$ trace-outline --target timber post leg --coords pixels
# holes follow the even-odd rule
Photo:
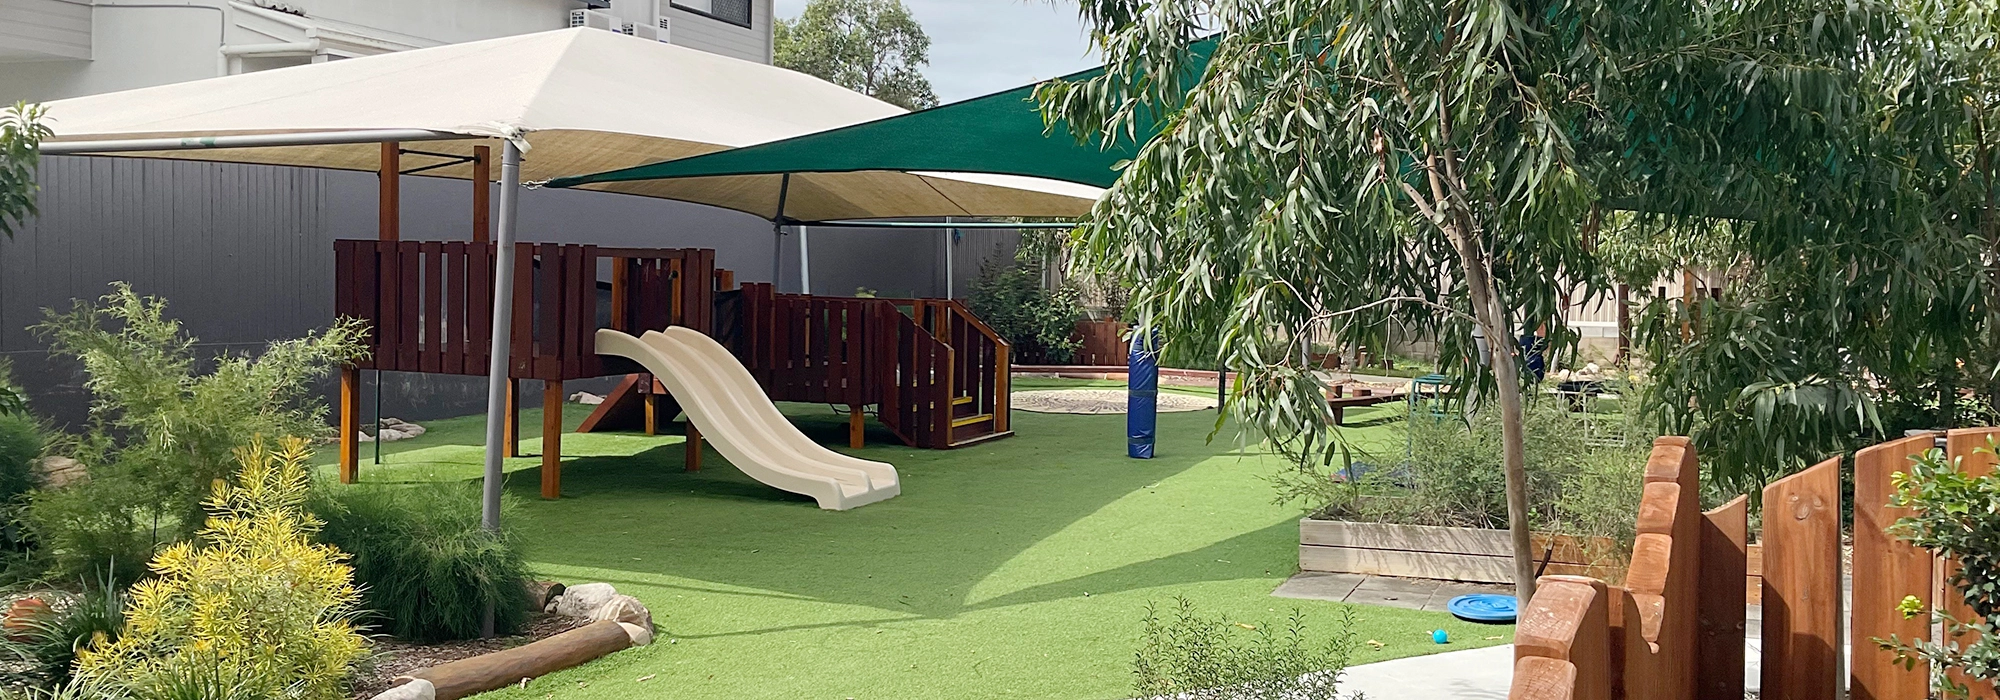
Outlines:
[[[340,483],[355,483],[358,479],[359,440],[360,378],[359,369],[352,366],[345,366],[340,370],[339,423],[339,459],[338,474]]]
[[[863,405],[850,405],[849,422],[849,447],[858,450],[865,448],[865,414]]]
[[[653,390],[654,379],[649,375],[642,375],[643,387],[643,411],[644,431],[647,436],[653,436],[657,434],[657,395]]]
[[[519,420],[520,403],[519,399],[520,387],[519,380],[509,378],[507,382],[504,428],[503,432],[504,456],[510,458],[517,458],[521,456],[519,445],[520,441]]]
[[[684,463],[686,472],[698,472],[701,468],[701,459],[703,449],[701,433],[691,420],[686,423],[684,450]]]
[[[555,380],[545,381],[543,396],[543,440],[541,460],[541,496],[546,499],[558,499],[561,494],[561,438],[563,431],[563,382]]]

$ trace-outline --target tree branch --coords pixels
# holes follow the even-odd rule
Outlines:
[[[1372,308],[1395,303],[1416,303],[1446,313],[1463,320],[1475,320],[1472,316],[1464,312],[1432,301],[1421,297],[1407,296],[1398,296],[1381,299],[1358,306],[1334,312],[1315,314],[1312,318],[1313,322],[1325,321],[1340,317],[1354,314]]]

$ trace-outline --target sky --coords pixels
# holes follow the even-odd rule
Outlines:
[[[941,102],[947,103],[1008,89],[1096,66],[1100,62],[1088,54],[1088,41],[1074,1],[1060,0],[902,0],[932,39],[931,62],[925,72]],[[787,18],[798,17],[809,0],[774,0],[777,15]]]

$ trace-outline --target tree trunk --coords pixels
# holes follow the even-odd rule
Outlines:
[[[1518,358],[1519,342],[1493,284],[1490,262],[1472,239],[1460,231],[1447,231],[1460,256],[1476,321],[1487,339],[1497,388],[1503,434],[1503,462],[1510,534],[1513,549],[1517,604],[1524,608],[1536,589],[1534,558],[1528,514],[1523,393]]]

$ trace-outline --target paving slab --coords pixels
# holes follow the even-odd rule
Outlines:
[[[1422,610],[1442,584],[1435,581],[1381,577],[1370,577],[1357,585],[1344,602],[1395,607]]]
[[[1281,584],[1271,595],[1280,597],[1354,603],[1433,611],[1445,611],[1449,600],[1460,595],[1479,593],[1511,593],[1511,587],[1481,584],[1324,572],[1301,572]]]
[[[1281,584],[1271,595],[1281,597],[1339,602],[1347,600],[1348,596],[1368,577],[1364,575],[1340,573],[1318,572],[1301,572]]]

